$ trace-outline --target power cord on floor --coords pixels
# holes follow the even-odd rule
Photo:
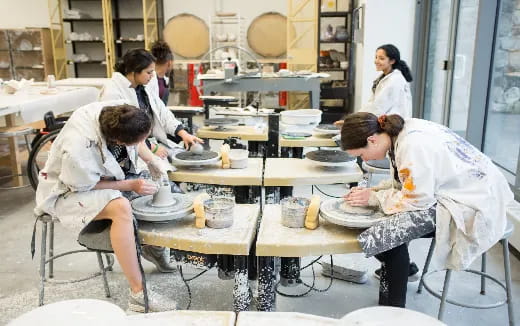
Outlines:
[[[199,277],[210,270],[211,268],[204,270],[193,277],[185,280],[184,275],[182,270],[182,266],[179,266],[179,270],[181,278],[186,286],[188,294],[188,303],[186,308],[185,309],[185,310],[189,310],[190,306],[191,306],[192,298],[191,290],[188,283],[189,282]]]
[[[313,284],[309,285],[304,282],[301,283],[309,289],[305,292],[300,294],[289,294],[282,292],[278,289],[280,282],[279,280],[275,287],[276,293],[282,296],[292,298],[303,297],[313,291],[318,292],[325,292],[329,290],[332,286],[334,273],[333,268],[333,258],[331,254],[330,256],[331,272],[329,285],[325,289],[321,289],[315,288],[316,277],[314,267],[314,263],[319,262],[317,261],[323,257],[320,256],[302,268],[300,268],[300,272],[310,266],[312,271],[313,279],[312,283]]]
[[[342,198],[342,196],[336,196],[328,194],[322,191],[318,186],[314,185],[313,184],[311,189],[312,189],[311,193],[313,194],[313,188],[315,188],[321,193],[329,197],[336,198]]]

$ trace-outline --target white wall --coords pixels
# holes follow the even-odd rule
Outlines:
[[[364,15],[364,39],[363,44],[357,44],[355,53],[356,57],[355,74],[356,72],[354,108],[356,112],[360,109],[362,104],[367,102],[369,98],[373,81],[380,73],[375,70],[374,61],[375,52],[378,46],[389,43],[394,44],[400,51],[402,60],[403,58],[411,68],[411,62],[413,47],[415,4],[415,0],[359,0],[359,5],[364,4],[365,8]]]
[[[48,0],[0,0],[0,29],[9,29],[33,27],[49,27]]]

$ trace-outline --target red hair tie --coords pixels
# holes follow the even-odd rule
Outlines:
[[[387,119],[387,115],[384,114],[379,117],[378,118],[378,122],[381,128],[383,129]]]

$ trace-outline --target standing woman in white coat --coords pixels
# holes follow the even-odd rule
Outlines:
[[[44,168],[39,172],[39,182],[36,194],[36,204],[35,213],[39,215],[46,213],[59,219],[63,226],[79,236],[85,232],[93,223],[105,220],[110,222],[110,244],[130,285],[129,310],[144,312],[144,299],[142,278],[138,262],[134,232],[134,222],[130,201],[123,195],[134,192],[140,195],[151,195],[157,191],[157,186],[142,178],[125,180],[127,173],[135,172],[135,164],[138,156],[146,162],[150,171],[159,171],[153,155],[143,142],[151,131],[151,118],[142,110],[116,101],[111,103],[96,102],[78,109],[71,116],[52,145],[49,157]],[[148,289],[149,305],[151,311],[175,310],[175,302]],[[122,146],[122,151],[114,152],[115,145]]]
[[[177,151],[182,150],[182,146],[177,145],[172,141],[168,139],[168,135],[180,137],[184,143],[184,147],[188,147],[195,143],[203,143],[202,139],[190,134],[185,130],[180,121],[175,118],[174,114],[167,109],[164,103],[159,97],[156,89],[150,89],[146,86],[150,81],[154,75],[155,65],[155,57],[149,52],[144,49],[134,49],[125,53],[121,62],[117,63],[111,80],[106,84],[101,93],[100,99],[103,101],[110,100],[122,99],[148,113],[152,118],[152,135],[159,143],[148,143],[152,152],[162,158],[174,155]]]
[[[393,44],[386,44],[377,48],[374,63],[377,71],[383,72],[373,82],[370,99],[362,107],[360,112],[367,112],[372,113],[377,116],[384,114],[397,114],[406,119],[412,117],[412,98],[409,84],[412,80],[411,72],[405,61],[401,59],[399,50]],[[339,126],[343,125],[343,120],[339,120],[334,123]]]
[[[354,188],[345,197],[347,203],[353,206],[377,206],[389,217],[364,231],[357,237],[361,247],[368,257],[374,256],[382,262],[379,295],[379,305],[405,307],[406,299],[409,258],[407,242],[435,232],[436,245],[433,259],[441,267],[459,270],[467,268],[473,261],[499,241],[503,235],[507,224],[506,207],[513,199],[513,195],[505,178],[489,158],[447,127],[429,121],[417,119],[403,120],[399,115],[377,116],[371,113],[359,112],[346,117],[341,132],[341,145],[349,154],[367,160],[383,159],[388,153],[391,163],[391,179],[386,188]]]

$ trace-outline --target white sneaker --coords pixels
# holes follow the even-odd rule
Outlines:
[[[160,294],[150,289],[147,290],[148,296],[148,303],[150,312],[160,312],[167,311],[176,310],[177,304],[175,300],[171,299]],[[128,301],[128,310],[141,313],[145,313],[144,295],[143,290],[137,293],[133,293],[130,289],[130,293]]]

